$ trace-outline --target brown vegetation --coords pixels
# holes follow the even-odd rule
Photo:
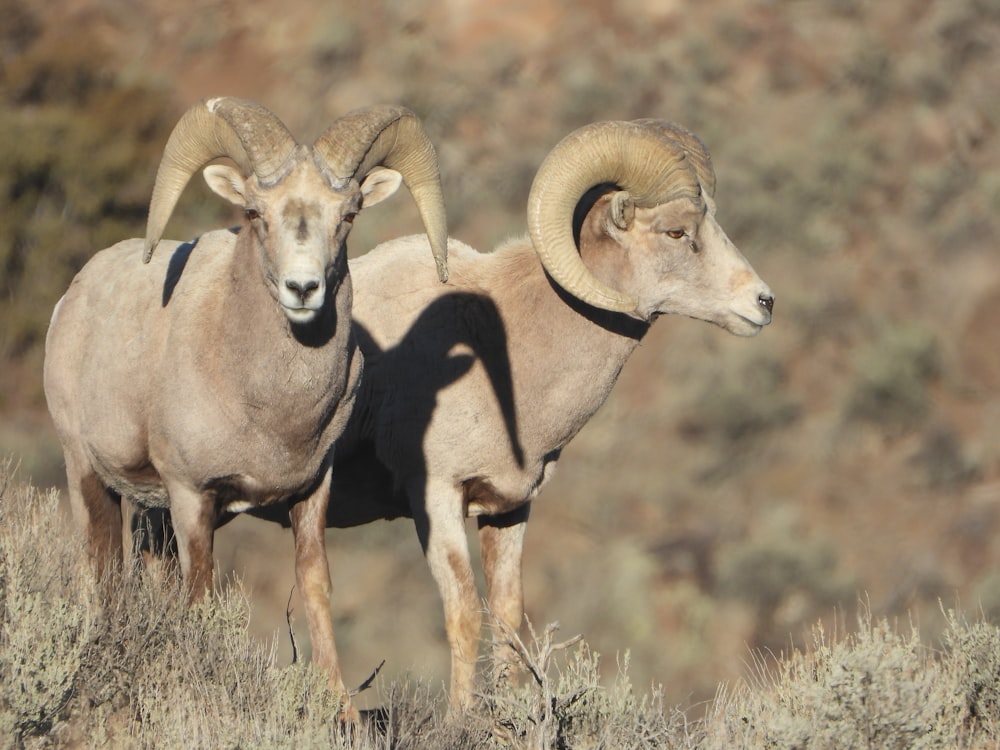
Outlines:
[[[0,461],[0,675],[0,747],[214,748],[225,747],[326,747],[356,750],[606,748],[704,750],[738,747],[980,748],[995,745],[1000,735],[1000,628],[949,612],[941,649],[928,649],[912,626],[908,635],[864,609],[850,635],[817,626],[807,647],[780,658],[756,651],[748,678],[721,688],[701,719],[665,704],[663,689],[632,687],[628,656],[617,660],[615,677],[602,676],[602,658],[579,636],[560,641],[555,624],[520,636],[496,622],[497,634],[515,649],[519,683],[490,671],[471,710],[455,722],[444,715],[444,692],[420,677],[370,678],[377,707],[349,729],[334,719],[338,703],[323,674],[305,662],[284,663],[270,646],[248,636],[248,597],[240,588],[225,584],[213,598],[189,607],[177,578],[139,572],[98,585],[61,514],[59,493],[21,483],[8,459]]]

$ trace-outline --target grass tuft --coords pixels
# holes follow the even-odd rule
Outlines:
[[[556,624],[537,632],[528,625],[528,638],[494,622],[502,659],[496,663],[473,711],[455,721],[444,715],[445,696],[417,678],[378,685],[385,704],[349,733],[335,717],[339,698],[329,690],[324,676],[305,663],[278,664],[273,644],[261,644],[248,636],[249,600],[239,585],[229,583],[203,604],[188,607],[181,584],[174,577],[140,572],[98,586],[61,510],[60,494],[17,481],[14,460],[0,461],[0,675],[0,735],[13,747],[76,745],[131,748],[306,747],[408,750],[412,748],[670,748],[769,747],[970,748],[996,745],[1000,732],[1000,629],[947,611],[948,626],[940,650],[924,646],[915,627],[904,633],[863,609],[855,632],[830,638],[821,626],[814,627],[811,647],[783,658],[756,656],[752,675],[730,688],[721,688],[702,720],[691,720],[683,709],[665,706],[661,689],[637,692],[630,682],[627,655],[610,687],[602,683],[599,657],[580,636],[559,642]]]

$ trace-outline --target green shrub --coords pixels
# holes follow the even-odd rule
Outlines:
[[[704,379],[700,394],[681,417],[681,429],[688,438],[706,440],[714,449],[713,462],[700,473],[703,479],[718,481],[739,472],[755,451],[761,440],[773,431],[794,423],[800,412],[800,404],[788,394],[783,366],[774,358],[756,355],[714,370]]]
[[[698,430],[710,434],[728,450],[735,444],[751,440],[770,430],[789,423],[797,416],[800,407],[787,396],[783,366],[775,359],[757,356],[715,373],[708,380],[695,408],[687,420],[690,426],[697,421]]]
[[[992,746],[997,738],[997,660],[1000,653],[1000,631],[989,625],[970,625],[952,613],[945,651],[938,654],[922,645],[915,627],[906,635],[900,634],[885,620],[874,621],[866,610],[861,612],[856,633],[831,640],[821,628],[815,628],[810,650],[795,652],[783,660],[758,658],[756,679],[720,693],[712,714],[706,722],[707,738],[702,747],[837,748],[972,748]]]
[[[892,58],[891,52],[873,39],[864,39],[857,49],[845,71],[845,76],[848,82],[860,90],[868,107],[875,107],[883,105],[894,89]]]
[[[930,411],[929,383],[940,373],[940,356],[936,340],[930,332],[917,326],[900,326],[887,329],[858,354],[855,364],[856,371],[855,380],[847,405],[848,417],[878,424],[889,431],[896,432],[912,429],[924,421]]]
[[[991,739],[1000,738],[1000,641],[997,626],[981,622],[970,623],[958,613],[948,612],[949,626],[944,635],[944,642],[947,658],[953,662],[958,684],[958,694],[962,700],[953,717],[959,719],[963,728],[972,736],[982,734]]]
[[[20,490],[11,483],[12,463],[9,458],[0,468],[0,649],[0,671],[3,686],[0,695],[0,737],[9,737],[17,741],[29,736],[48,733],[58,721],[76,689],[77,679],[97,629],[92,604],[93,588],[88,577],[75,575],[80,561],[74,547],[40,544],[57,514],[58,495],[53,491],[43,494],[33,489]],[[75,590],[73,598],[51,596],[53,592]]]
[[[67,288],[73,275],[96,251],[121,240],[142,235],[154,177],[163,147],[176,118],[168,97],[152,85],[122,80],[101,41],[85,29],[58,38],[42,35],[34,6],[15,0],[3,0],[17,27],[0,37],[0,204],[3,208],[0,237],[0,355],[6,359],[36,361],[55,302]],[[7,368],[0,392],[13,389],[14,368]],[[228,210],[218,202],[208,202],[213,218]],[[184,223],[184,201],[177,224]]]
[[[856,581],[838,570],[836,550],[830,545],[791,535],[787,538],[756,539],[736,546],[722,561],[718,575],[719,593],[741,600],[753,608],[756,619],[753,639],[756,647],[780,650],[806,630],[809,624],[838,606],[849,602],[856,594]]]
[[[655,690],[646,697],[636,697],[628,678],[628,654],[621,663],[617,680],[610,689],[602,687],[600,677],[600,655],[590,650],[580,635],[558,643],[554,638],[559,625],[551,624],[538,634],[528,623],[531,639],[527,643],[503,623],[493,618],[497,639],[515,653],[515,662],[524,676],[521,687],[510,686],[505,679],[495,679],[482,696],[495,737],[514,747],[535,748],[593,747],[608,748],[660,748],[669,736],[676,733],[682,718],[680,712],[667,712],[662,702],[662,691]]]
[[[977,478],[978,470],[974,461],[967,456],[961,434],[949,427],[941,425],[935,425],[926,429],[921,437],[920,447],[909,462],[924,475],[927,486],[934,489],[949,489],[960,488]]]

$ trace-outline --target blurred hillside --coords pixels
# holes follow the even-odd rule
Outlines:
[[[1000,618],[1000,98],[1000,2],[809,0],[683,3],[660,0],[551,0],[331,3],[51,0],[42,11],[25,0],[0,0],[0,356],[0,453],[14,452],[37,483],[60,483],[61,462],[41,396],[41,344],[50,311],[74,272],[98,248],[144,231],[145,209],[163,142],[180,113],[200,97],[228,94],[260,100],[305,139],[351,108],[377,102],[403,102],[421,116],[439,150],[452,235],[485,250],[524,228],[524,204],[534,171],[551,146],[572,129],[595,120],[662,116],[690,127],[709,144],[718,175],[719,220],[777,294],[774,325],[748,341],[695,321],[662,319],[627,366],[609,402],[565,452],[557,476],[535,505],[526,543],[527,609],[534,623],[561,620],[566,636],[580,632],[607,657],[630,649],[634,683],[663,682],[670,701],[707,699],[719,681],[742,672],[749,646],[780,650],[803,640],[810,622],[854,610],[861,595],[875,614],[912,617],[931,638],[943,626],[939,602]],[[385,656],[388,670],[446,677],[447,657],[439,600],[408,522],[329,533],[338,641],[349,683],[359,681]],[[254,593],[254,629],[265,639],[281,627],[292,581],[290,534],[244,518],[219,532],[219,564],[244,576]],[[359,218],[349,243],[353,253],[421,226],[403,195]],[[194,181],[167,233],[180,238],[233,221],[230,211]]]

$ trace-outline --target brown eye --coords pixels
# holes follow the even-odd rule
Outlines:
[[[672,229],[666,231],[665,234],[672,239],[676,239],[675,240],[683,238],[685,234],[684,230],[680,229]]]
[[[352,224],[357,216],[357,213],[352,212],[347,214],[343,218],[343,222],[350,224]]]
[[[257,210],[252,208],[248,208],[245,212],[246,218],[250,221],[255,221],[260,218],[260,214]]]

